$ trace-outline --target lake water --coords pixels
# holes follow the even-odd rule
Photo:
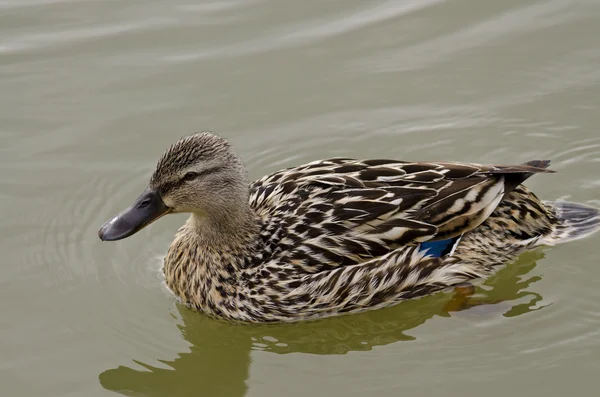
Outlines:
[[[474,0],[308,0],[304,1],[248,0],[199,1],[185,0],[1,0],[0,5],[0,386],[4,396],[182,396],[434,396],[441,395],[594,396],[600,367],[600,235],[526,255],[477,288],[482,305],[460,312],[449,310],[450,294],[441,294],[378,311],[297,325],[232,326],[181,308],[164,289],[159,271],[161,258],[185,215],[169,216],[125,241],[103,244],[96,235],[101,224],[141,193],[161,152],[178,137],[206,129],[228,137],[246,162],[252,179],[287,166],[320,158],[336,156],[513,163],[539,158],[552,159],[557,174],[535,176],[526,183],[544,199],[566,198],[600,207],[600,2],[593,0],[484,1]]]

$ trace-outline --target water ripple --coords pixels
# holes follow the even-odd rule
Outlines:
[[[571,20],[576,16],[571,12],[569,2],[556,0],[538,3],[528,6],[521,6],[493,17],[485,21],[472,24],[466,27],[459,27],[457,32],[444,34],[443,36],[406,48],[391,54],[387,51],[380,55],[369,54],[369,59],[360,61],[356,66],[363,72],[366,68],[373,72],[403,71],[430,67],[437,63],[447,61],[450,57],[455,58],[460,56],[462,52],[486,45],[498,40],[517,37],[526,33],[535,31]]]
[[[52,47],[65,46],[92,40],[97,41],[103,38],[120,36],[126,33],[145,30],[171,25],[173,20],[165,18],[146,19],[139,23],[125,23],[118,25],[106,25],[91,27],[72,29],[65,29],[58,31],[22,36],[11,39],[5,39],[1,42],[0,49],[0,54],[9,54],[25,52],[31,52],[42,49],[47,50]]]
[[[279,30],[274,29],[270,31],[268,35],[262,36],[233,45],[224,45],[216,48],[184,54],[173,55],[166,57],[165,61],[178,63],[206,59],[215,59],[229,57],[234,57],[264,52],[306,44],[363,28],[367,26],[414,12],[445,2],[447,0],[427,0],[399,2],[393,0],[376,3],[372,1],[367,8],[357,10],[355,9],[345,15],[336,15],[327,19],[319,19],[306,22]]]

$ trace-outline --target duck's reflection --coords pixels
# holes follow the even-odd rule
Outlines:
[[[344,354],[348,352],[369,350],[376,346],[415,339],[406,332],[420,325],[433,316],[449,316],[455,311],[467,309],[477,304],[500,315],[514,316],[537,310],[537,304],[542,299],[540,295],[525,290],[540,277],[522,277],[535,267],[536,261],[544,255],[540,252],[527,254],[516,263],[507,267],[477,290],[475,295],[469,298],[442,293],[419,300],[406,302],[391,308],[301,324],[259,326],[251,325],[233,325],[209,318],[179,307],[182,323],[179,327],[182,335],[191,345],[190,352],[182,353],[174,361],[162,361],[171,368],[158,368],[140,363],[146,370],[137,370],[122,366],[102,372],[99,376],[100,383],[106,389],[132,396],[243,396],[246,391],[246,380],[248,376],[251,350],[260,350],[283,354],[295,352],[314,354]]]

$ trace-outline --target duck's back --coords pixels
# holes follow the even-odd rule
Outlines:
[[[486,220],[506,195],[533,173],[546,171],[542,168],[529,165],[511,166],[486,166],[475,164],[430,162],[413,163],[389,160],[330,159],[280,171],[262,178],[252,185],[250,203],[263,222],[263,235],[272,245],[269,251],[284,252],[286,261],[306,272],[316,272],[337,267],[358,264],[383,255],[401,247],[417,246],[424,242],[450,240],[477,227]],[[534,163],[544,167],[548,163]]]

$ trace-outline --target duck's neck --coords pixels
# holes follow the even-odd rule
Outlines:
[[[201,214],[192,213],[186,224],[190,232],[194,234],[198,240],[200,244],[222,250],[237,250],[246,246],[249,241],[253,239],[257,230],[257,223],[255,213],[251,210],[249,206],[243,208],[231,209],[217,217],[205,216]]]
[[[164,271],[166,282],[173,293],[186,303],[208,312],[221,305],[228,295],[233,293],[240,273],[251,256],[257,240],[259,226],[253,211],[249,207],[237,212],[233,211],[217,219],[193,213],[177,233],[164,260]]]

